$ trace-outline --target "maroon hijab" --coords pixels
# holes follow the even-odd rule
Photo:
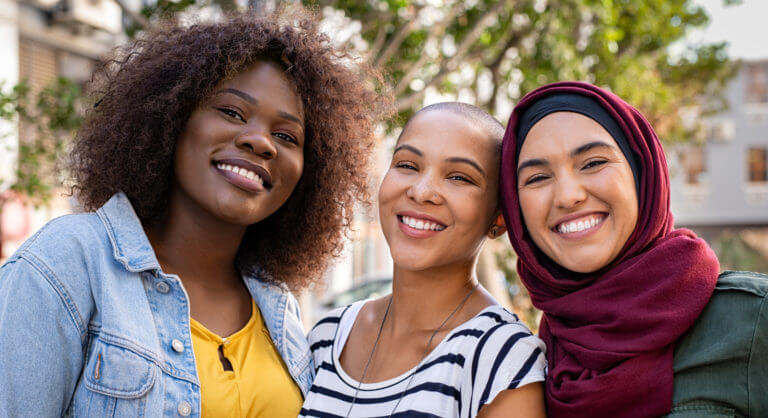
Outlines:
[[[511,242],[518,256],[518,274],[529,292],[534,306],[544,312],[539,334],[547,346],[548,374],[546,388],[548,414],[553,417],[646,417],[662,415],[670,411],[673,391],[673,351],[675,342],[691,327],[711,297],[718,276],[719,264],[714,253],[706,243],[689,230],[673,228],[673,219],[669,207],[670,193],[668,170],[661,144],[649,123],[640,112],[612,93],[586,83],[576,82],[560,82],[541,87],[528,94],[519,102],[509,120],[503,143],[501,177],[502,207]],[[639,209],[637,225],[621,252],[609,265],[594,273],[580,274],[566,270],[552,261],[537,248],[524,226],[517,189],[517,125],[523,111],[541,98],[559,93],[571,93],[589,97],[605,108],[621,127],[639,164]]]

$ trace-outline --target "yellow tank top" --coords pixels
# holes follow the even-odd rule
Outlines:
[[[202,417],[297,417],[303,401],[301,392],[289,373],[273,343],[256,304],[252,301],[252,314],[248,323],[240,330],[226,338],[221,338],[190,317],[192,342],[201,389]],[[231,365],[231,371],[225,370],[219,355],[219,349]]]

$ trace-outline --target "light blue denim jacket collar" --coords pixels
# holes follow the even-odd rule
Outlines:
[[[241,273],[246,285],[259,308],[272,340],[291,374],[305,396],[313,379],[314,371],[310,364],[311,355],[300,318],[298,303],[286,286],[266,281],[267,273],[257,266],[253,268],[241,268]],[[163,274],[159,263],[139,219],[127,197],[122,192],[114,195],[97,213],[105,226],[112,246],[115,259],[131,272],[151,271],[155,277]]]

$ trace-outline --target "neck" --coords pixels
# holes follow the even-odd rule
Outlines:
[[[403,269],[395,265],[393,273],[393,280],[392,305],[389,313],[394,330],[412,331],[421,330],[433,330],[453,312],[478,283],[474,274],[476,258],[468,262],[457,265],[442,266],[418,271],[411,271]],[[451,322],[460,316],[458,311]]]
[[[246,227],[226,223],[214,217],[186,198],[173,193],[169,202],[168,215],[160,225],[145,227],[147,235],[161,265],[165,272],[179,275],[185,282],[194,281],[206,281],[207,287],[227,287],[233,285],[227,281],[210,279],[237,276],[234,264],[238,249],[246,231]]]

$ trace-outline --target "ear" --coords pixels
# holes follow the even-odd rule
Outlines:
[[[489,231],[487,235],[490,239],[494,239],[499,237],[506,232],[506,227],[503,215],[499,213],[496,218]]]

